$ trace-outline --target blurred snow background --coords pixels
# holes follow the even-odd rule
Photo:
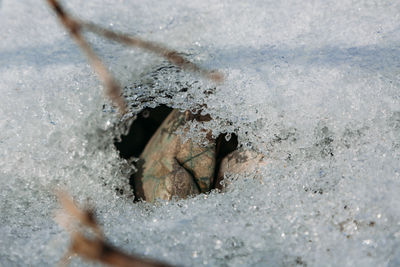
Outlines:
[[[400,2],[371,0],[309,1],[286,0],[282,1],[125,1],[121,0],[65,1],[69,10],[83,18],[114,29],[166,44],[207,68],[221,70],[226,76],[225,83],[215,87],[195,75],[176,71],[160,58],[88,35],[95,48],[125,88],[133,109],[165,103],[175,107],[195,109],[205,103],[215,121],[201,126],[212,129],[213,133],[236,132],[242,145],[266,154],[270,161],[260,177],[239,177],[225,194],[201,195],[190,199],[157,204],[133,203],[127,180],[131,171],[127,162],[121,160],[112,144],[117,118],[110,108],[105,110],[101,86],[83,56],[43,1],[24,0],[16,1],[4,0],[0,6],[0,198],[0,266],[53,266],[62,256],[68,246],[68,235],[53,222],[53,213],[58,207],[53,191],[55,187],[64,187],[79,201],[96,207],[98,216],[110,241],[125,250],[180,265],[275,266],[312,266],[321,265],[396,266],[400,264]],[[84,264],[79,260],[73,259],[72,265]],[[193,125],[194,136],[199,125]]]

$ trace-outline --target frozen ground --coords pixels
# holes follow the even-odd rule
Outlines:
[[[111,144],[116,116],[104,104],[101,87],[85,59],[42,1],[25,0],[0,2],[0,208],[0,266],[54,266],[67,248],[68,238],[52,219],[54,210],[58,207],[53,191],[54,187],[64,187],[81,202],[96,206],[98,216],[111,242],[127,251],[149,256],[179,265],[276,266],[289,265],[322,266],[400,266],[400,1],[357,0],[214,1],[113,1],[66,1],[70,10],[84,18],[108,27],[167,44],[208,69],[220,69],[226,76],[226,82],[215,88],[195,75],[176,73],[161,59],[137,50],[130,50],[90,35],[90,39],[125,88],[133,106],[166,103],[182,108],[195,108],[206,102],[214,123],[205,125],[214,132],[233,131],[238,133],[242,145],[265,153],[270,160],[261,178],[239,177],[225,194],[212,193],[185,200],[154,205],[142,203],[133,204],[127,185],[130,170]],[[123,196],[116,192],[116,188],[124,189]],[[214,94],[204,94],[204,90],[212,90]],[[82,265],[76,258],[72,265]]]

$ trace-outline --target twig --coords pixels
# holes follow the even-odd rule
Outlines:
[[[123,97],[121,87],[109,72],[98,56],[97,56],[81,33],[82,28],[106,38],[126,45],[138,47],[152,52],[165,58],[174,64],[185,69],[198,73],[216,82],[223,82],[223,75],[216,71],[209,71],[180,56],[178,52],[167,48],[161,45],[124,34],[115,32],[99,26],[92,23],[84,22],[74,18],[66,12],[57,0],[47,0],[48,4],[53,8],[61,22],[70,33],[76,42],[86,55],[90,63],[101,80],[107,89],[106,94],[117,107],[118,107],[121,114],[125,114],[128,110],[127,106]]]
[[[126,34],[113,31],[107,29],[92,23],[81,22],[82,27],[83,27],[89,31],[105,37],[105,38],[130,46],[135,46],[154,53],[165,58],[174,64],[187,70],[191,71],[196,72],[216,82],[223,82],[223,75],[216,71],[210,71],[201,67],[179,55],[179,53],[166,47],[156,43],[143,40],[136,37],[130,36]]]
[[[89,210],[83,211],[80,209],[78,207],[70,197],[68,194],[63,191],[57,191],[58,198],[61,205],[65,210],[65,213],[70,215],[71,217],[75,219],[83,225],[93,230],[98,238],[103,239],[103,235],[102,231],[95,221],[94,214]],[[64,225],[67,226],[69,225]]]
[[[138,256],[129,255],[110,245],[104,241],[103,234],[93,215],[93,212],[79,209],[72,199],[65,192],[59,191],[58,196],[60,203],[63,208],[65,213],[70,216],[70,219],[66,221],[62,221],[58,215],[58,223],[70,231],[71,239],[71,245],[68,252],[66,254],[62,259],[61,263],[67,264],[69,257],[75,254],[87,260],[95,261],[112,266],[121,267],[167,267],[171,265],[151,260],[139,258]],[[94,232],[95,235],[92,239],[74,229],[73,224],[79,224],[86,227]]]
[[[89,61],[99,77],[107,88],[106,94],[117,107],[118,107],[121,114],[125,114],[127,111],[127,106],[123,97],[122,96],[122,91],[120,86],[109,72],[105,66],[100,59],[91,48],[87,41],[84,38],[81,33],[82,26],[77,20],[73,19],[70,15],[66,13],[62,6],[59,4],[57,0],[47,0],[48,3],[53,9],[62,23],[69,32],[76,42],[86,55]]]

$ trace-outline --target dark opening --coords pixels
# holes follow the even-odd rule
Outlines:
[[[226,138],[226,134],[220,134],[216,140],[216,153],[217,151],[216,158],[216,163],[214,175],[214,185],[213,183],[212,189],[219,188],[219,187],[216,183],[222,159],[229,154],[237,149],[238,143],[238,138],[236,134],[232,133],[230,138],[227,142]]]
[[[128,135],[121,137],[121,142],[115,142],[115,145],[120,154],[122,158],[128,159],[132,157],[139,157],[141,153],[150,139],[164,120],[170,113],[173,109],[164,105],[161,105],[155,108],[147,108],[142,111],[137,115],[137,119],[133,122],[129,131]]]

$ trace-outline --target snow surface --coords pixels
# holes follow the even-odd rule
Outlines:
[[[166,44],[207,68],[220,70],[227,76],[224,84],[216,86],[192,74],[178,72],[162,59],[135,49],[128,49],[92,35],[87,36],[125,89],[133,110],[162,103],[184,109],[195,109],[205,103],[214,120],[204,125],[193,125],[193,137],[200,126],[212,129],[213,133],[236,132],[242,145],[266,154],[270,162],[260,177],[237,177],[227,193],[202,195],[185,200],[153,204],[133,203],[127,182],[131,170],[126,161],[120,159],[112,143],[118,118],[111,108],[103,109],[104,101],[101,85],[83,56],[43,1],[25,0],[13,1],[5,0],[0,3],[0,172],[0,266],[54,266],[68,247],[68,235],[53,220],[54,210],[58,208],[54,188],[63,187],[79,201],[96,207],[98,217],[110,242],[130,253],[136,253],[184,266],[301,265],[306,266],[400,266],[400,1],[358,0],[204,1],[125,1],[121,0],[65,1],[69,9],[81,17],[108,27]],[[72,266],[86,264],[77,259],[73,259]],[[124,189],[122,196],[115,188]]]

